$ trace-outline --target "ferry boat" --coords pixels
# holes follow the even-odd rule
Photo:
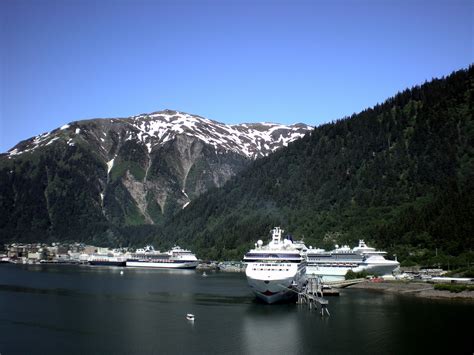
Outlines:
[[[263,241],[259,239],[255,246],[255,248],[246,253],[243,260],[246,265],[245,271],[248,283],[256,297],[269,304],[294,298],[297,294],[297,290],[301,288],[306,281],[305,272],[306,264],[303,256],[290,239],[282,239],[281,237],[283,230],[276,226],[272,231],[272,239],[267,245],[263,245]]]
[[[195,255],[189,250],[182,249],[178,246],[173,247],[172,249],[166,252],[155,251],[152,246],[148,246],[142,249],[137,249],[135,253],[132,253],[126,262],[127,267],[136,267],[159,268],[188,269],[192,269],[196,268],[199,262]]]
[[[352,249],[346,245],[339,247],[336,245],[335,249],[331,251],[327,251],[323,249],[314,249],[310,247],[306,252],[306,259],[307,261],[306,274],[319,276],[326,281],[335,281],[344,280],[347,271],[351,270],[355,272],[367,271],[365,272],[376,275],[384,275],[391,274],[400,265],[398,261],[385,259],[386,252],[382,251],[378,251],[374,248],[368,246],[363,240],[359,240],[359,245]]]
[[[126,260],[127,260],[125,256],[117,256],[110,254],[93,254],[95,255],[91,255],[88,259],[88,263],[91,265],[98,266],[122,266],[122,267],[126,266]]]

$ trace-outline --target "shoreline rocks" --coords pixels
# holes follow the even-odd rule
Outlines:
[[[393,293],[433,299],[450,299],[474,301],[474,291],[463,291],[458,293],[442,290],[434,290],[434,284],[423,282],[412,282],[392,281],[372,282],[368,281],[349,286],[348,288],[355,289],[361,289],[372,290],[382,292]]]

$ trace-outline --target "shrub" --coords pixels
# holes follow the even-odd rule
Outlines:
[[[474,287],[473,285],[453,284],[436,284],[434,287],[435,290],[444,290],[449,291],[453,293],[458,293],[464,291],[474,291]]]

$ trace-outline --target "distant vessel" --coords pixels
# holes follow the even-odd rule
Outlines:
[[[98,266],[96,265],[105,266],[126,266],[126,260],[127,260],[125,256],[117,256],[106,254],[93,254],[95,255],[91,255],[88,259],[88,264],[93,265]]]
[[[195,315],[193,314],[188,313],[186,316],[186,319],[192,321],[196,320],[195,319]]]
[[[335,250],[329,251],[322,249],[307,249],[306,254],[307,263],[306,272],[309,275],[314,275],[321,276],[324,281],[336,281],[344,279],[347,271],[351,270],[354,272],[368,271],[366,272],[377,275],[382,275],[391,274],[399,265],[399,261],[389,260],[385,259],[386,252],[382,251],[378,251],[371,247],[368,247],[363,240],[359,240],[359,246],[352,249],[346,245],[341,247],[336,246]]]
[[[267,245],[263,246],[263,242],[260,240],[255,244],[255,248],[246,253],[243,260],[247,265],[245,270],[249,286],[258,298],[269,304],[290,299],[296,296],[296,290],[302,287],[306,280],[305,273],[306,264],[303,256],[290,239],[280,239],[283,232],[279,227],[275,227],[272,231],[272,239]]]
[[[159,268],[188,269],[196,268],[198,264],[198,260],[194,254],[191,251],[183,249],[178,246],[173,247],[171,250],[163,253],[154,250],[153,246],[148,246],[143,249],[137,249],[135,253],[132,253],[126,262],[127,267],[136,267]]]

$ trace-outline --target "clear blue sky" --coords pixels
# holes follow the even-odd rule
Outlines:
[[[346,116],[382,101],[400,90],[469,66],[474,60],[473,38],[474,6],[473,0],[345,0],[310,1],[248,0],[1,0],[0,152],[5,152],[21,140],[53,129],[73,120],[102,117],[122,117],[169,108],[197,114],[229,124],[260,121],[287,123],[303,122],[316,125]]]

